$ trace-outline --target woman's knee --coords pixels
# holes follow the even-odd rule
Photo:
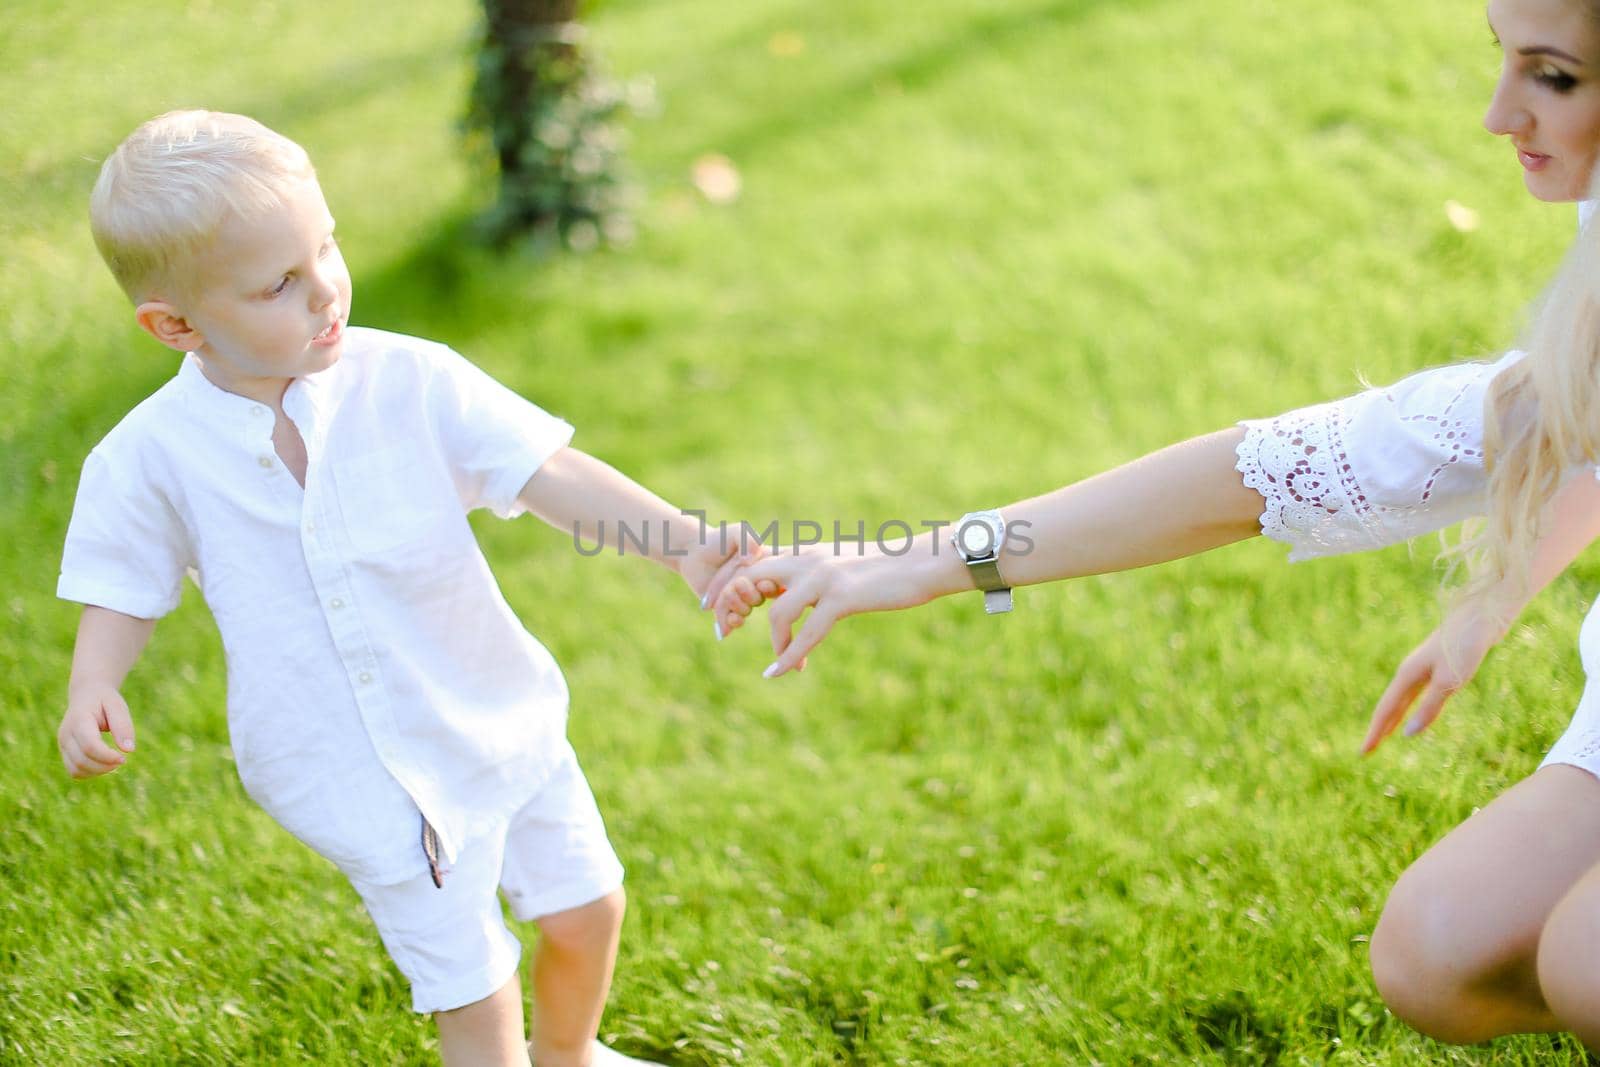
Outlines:
[[[1467,894],[1469,886],[1439,877],[1422,862],[1404,873],[1391,891],[1369,945],[1370,964],[1378,991],[1392,1012],[1408,1025],[1439,1040],[1458,1044],[1480,1041],[1499,1033],[1502,1019],[1538,1008],[1531,966],[1520,966],[1514,931],[1485,929],[1484,916]]]
[[[559,948],[577,950],[614,943],[620,931],[626,908],[626,898],[623,890],[619,888],[611,893],[592,902],[564,911],[541,917],[537,920],[543,941]]]
[[[1413,1027],[1429,1032],[1428,1021],[1436,1014],[1441,1002],[1454,999],[1450,988],[1455,971],[1443,918],[1426,875],[1414,869],[1406,871],[1392,889],[1369,941],[1369,962],[1377,989],[1390,1010]]]
[[[1592,1049],[1600,1049],[1600,892],[1573,892],[1558,904],[1547,921],[1539,943],[1537,960],[1538,978],[1545,1001],[1560,1027],[1573,1032]],[[1591,879],[1591,888],[1600,889]]]

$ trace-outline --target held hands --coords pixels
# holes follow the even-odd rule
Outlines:
[[[1403,661],[1375,707],[1360,754],[1369,755],[1400,723],[1414,703],[1416,707],[1404,732],[1409,738],[1423,731],[1439,716],[1446,701],[1470,681],[1490,648],[1503,637],[1508,623],[1469,604],[1453,613]]]
[[[716,538],[703,535],[697,547],[678,560],[675,568],[700,601],[702,608],[708,608],[715,594],[725,586],[740,569],[762,558],[767,554],[764,546],[749,533],[748,524],[741,523],[725,530]],[[718,636],[723,634],[719,627]]]
[[[707,606],[715,612],[720,632],[731,632],[741,627],[754,609],[770,599],[769,621],[772,647],[777,658],[763,673],[770,678],[804,667],[807,654],[821,642],[839,620],[854,614],[911,607],[927,602],[937,594],[922,572],[935,557],[914,550],[904,555],[891,555],[870,544],[862,546],[860,555],[826,544],[750,562],[733,572],[723,584],[714,584],[708,591]],[[812,609],[796,635],[793,628],[807,608]]]
[[[69,693],[68,706],[58,731],[58,745],[67,771],[74,779],[85,779],[113,771],[122,765],[135,747],[133,726],[128,706],[114,686],[94,685]],[[106,742],[102,735],[108,733],[114,737],[116,748]]]

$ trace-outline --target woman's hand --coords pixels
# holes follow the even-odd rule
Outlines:
[[[873,546],[863,546],[859,553],[832,545],[816,545],[797,554],[777,554],[738,570],[725,585],[713,588],[711,605],[723,633],[739,628],[754,608],[770,598],[769,620],[773,650],[777,658],[763,673],[770,678],[804,666],[806,656],[842,618],[858,613],[900,609],[919,605],[948,590],[942,572],[956,567],[957,581],[969,581],[962,566],[948,549],[942,561],[935,549],[937,542],[929,540],[904,554],[889,554]],[[808,607],[811,611],[796,634],[794,627]]]
[[[1360,754],[1370,754],[1400,723],[1415,704],[1404,735],[1415,736],[1436,720],[1447,700],[1470,681],[1489,650],[1502,638],[1508,625],[1503,619],[1469,605],[1457,610],[1404,659],[1375,707]]]

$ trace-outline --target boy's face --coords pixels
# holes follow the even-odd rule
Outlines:
[[[187,330],[176,342],[157,333],[163,343],[197,353],[207,378],[222,389],[275,404],[290,379],[323,370],[338,360],[349,315],[352,289],[350,276],[333,236],[334,221],[314,177],[289,189],[279,210],[254,220],[228,219],[193,264],[194,292],[166,305]],[[140,322],[144,322],[147,304],[140,307]]]

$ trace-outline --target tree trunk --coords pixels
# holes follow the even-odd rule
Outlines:
[[[580,0],[483,0],[486,22],[468,123],[488,134],[499,169],[499,198],[482,223],[485,233],[499,244],[530,242],[534,248],[563,247],[579,251],[627,242],[631,238],[630,189],[621,155],[627,138],[621,122],[637,104],[650,104],[647,83],[625,89],[599,72],[593,56],[583,46],[582,29],[576,21]]]
[[[488,23],[484,69],[480,71],[480,89],[499,167],[501,192],[500,225],[509,232],[532,230],[561,221],[561,207],[527,195],[529,188],[548,187],[554,179],[535,172],[550,164],[541,154],[527,149],[540,133],[534,127],[548,96],[566,94],[577,82],[583,69],[576,31],[578,0],[483,0]],[[494,78],[493,92],[481,93],[484,78]]]
[[[483,10],[488,18],[488,36],[496,48],[502,88],[498,106],[500,122],[496,122],[496,131],[505,130],[507,135],[494,137],[494,152],[501,168],[501,181],[521,173],[525,164],[521,146],[534,134],[527,122],[539,109],[533,105],[541,93],[565,93],[579,65],[578,43],[569,28],[578,22],[578,0],[483,0]]]

